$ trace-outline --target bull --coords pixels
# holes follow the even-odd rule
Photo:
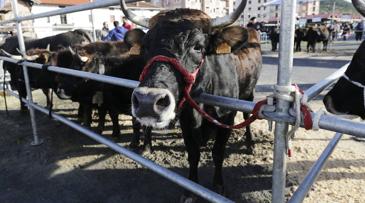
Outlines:
[[[365,94],[364,90],[365,84],[365,42],[364,40],[355,53],[350,64],[342,77],[338,81],[335,85],[325,96],[323,101],[327,110],[332,113],[337,114],[343,114],[360,116],[363,120],[365,117],[365,101],[364,103]],[[356,9],[365,17],[365,0],[351,0]]]
[[[86,31],[80,30],[72,31],[40,39],[35,39],[25,38],[25,46],[27,50],[39,48],[40,49],[45,49],[49,46],[50,51],[56,51],[60,49],[60,47],[67,47],[73,44],[78,44],[89,43],[92,41],[90,35]],[[10,85],[11,83],[12,88],[18,91],[20,96],[24,98],[26,96],[26,92],[23,73],[22,69],[17,66],[19,65],[8,62],[4,62],[3,66],[4,70],[7,70],[10,74],[11,80]],[[31,87],[36,88],[41,88],[46,89],[52,87],[54,84],[54,82],[49,80],[48,74],[46,77],[42,77],[39,70],[31,70],[30,73],[30,82]],[[6,52],[5,56],[8,56],[10,54],[15,56],[19,54],[18,51],[18,41],[16,36],[12,36],[14,37],[7,38],[0,48]],[[50,105],[49,91],[45,92],[47,99],[47,105]],[[20,99],[20,105],[22,111],[26,110],[24,103]],[[31,57],[26,57],[27,60],[32,61],[36,61]],[[47,84],[44,82],[47,81]]]
[[[126,33],[125,41],[121,42],[98,42],[92,43],[82,46],[77,46],[59,53],[56,65],[83,71],[133,80],[138,80],[140,74],[145,63],[143,59],[140,55],[140,45],[145,33],[139,29],[135,29]],[[63,94],[70,97],[71,99],[82,103],[86,116],[91,115],[92,106],[97,106],[99,114],[98,132],[102,134],[104,127],[106,114],[109,113],[113,123],[113,129],[112,136],[119,136],[120,130],[117,116],[121,113],[131,115],[131,102],[130,98],[133,91],[128,88],[105,84],[93,81],[67,76],[59,76],[58,80],[58,87],[57,94]],[[135,147],[139,146],[140,128],[140,124],[133,119],[133,127],[134,135],[130,146]],[[151,128],[144,128],[145,138],[144,148],[149,151],[151,150],[151,137],[150,139]],[[91,124],[91,117],[87,117],[87,125]]]
[[[232,16],[212,19],[202,11],[191,9],[177,9],[169,11],[163,11],[153,17],[149,20],[135,15],[126,6],[125,1],[121,0],[121,7],[126,17],[136,24],[149,28],[143,42],[144,57],[148,62],[141,76],[139,87],[134,90],[132,97],[132,113],[142,125],[158,128],[166,128],[175,117],[179,118],[182,133],[188,155],[189,169],[189,179],[198,183],[198,167],[201,146],[205,145],[210,135],[216,135],[212,153],[215,169],[213,184],[216,192],[224,193],[222,170],[226,143],[232,131],[231,129],[219,127],[207,121],[184,100],[188,94],[195,95],[201,92],[222,96],[244,99],[253,101],[254,89],[258,79],[262,65],[262,60],[259,36],[255,30],[242,28],[237,26],[227,27],[235,22],[245,8],[247,2],[243,0]],[[203,104],[197,105],[219,121],[229,125],[233,124],[236,111],[229,110]],[[252,141],[250,127],[246,126],[246,143],[248,148],[252,148]],[[189,193],[183,196],[183,201],[190,201],[194,199]],[[247,118],[248,114],[243,115]]]

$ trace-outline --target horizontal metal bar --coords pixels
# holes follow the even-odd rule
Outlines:
[[[327,130],[337,132],[354,136],[359,137],[365,138],[365,123],[363,122],[358,122],[343,118],[340,117],[336,115],[325,115],[325,114],[320,117],[319,124],[319,128]]]
[[[342,118],[334,115],[322,115],[319,120],[319,128],[333,131],[360,137],[365,137],[365,123],[357,122],[347,119]],[[229,109],[245,112],[251,112],[255,106],[254,102],[219,96],[211,95],[203,93],[193,99],[206,104],[218,106]],[[50,66],[48,70],[55,72],[79,77],[86,78],[115,85],[120,86],[131,88],[135,88],[139,85],[138,81],[131,80],[96,74],[59,67],[55,66]],[[293,125],[295,121],[294,117],[278,117],[274,114],[263,112],[264,118],[275,121],[287,122]],[[33,68],[42,69],[42,64],[33,63],[29,62],[23,62],[22,64]],[[7,57],[0,57],[0,60],[3,60],[15,63],[18,61]],[[316,117],[316,113],[312,113],[312,118]]]
[[[193,98],[197,101],[206,104],[216,106],[218,106],[233,110],[247,112],[251,112],[255,106],[255,102],[246,101],[244,100],[240,100],[233,98],[212,95],[204,93],[203,93],[198,96]]]
[[[92,131],[76,123],[71,121],[64,117],[52,112],[51,114],[52,118],[53,118],[74,129],[98,142],[103,144],[109,147],[115,151],[131,159],[154,172],[167,179],[186,189],[207,200],[212,202],[227,203],[232,203],[234,202],[216,193],[211,191],[204,187],[188,179],[157,164],[131,151]],[[49,116],[49,110],[36,104],[27,101],[26,99],[22,98],[23,101],[30,105],[35,109]],[[19,98],[19,95],[11,91],[6,91],[11,95]]]
[[[343,75],[350,63],[348,63],[333,73],[329,76],[325,78],[319,82],[312,86],[306,90],[304,92],[303,96],[303,100],[304,102],[308,102],[314,98],[318,95],[325,89],[331,85],[335,82]]]
[[[104,0],[102,1],[96,1],[91,3],[87,3],[79,5],[71,6],[55,10],[42,13],[29,15],[2,21],[1,20],[0,25],[2,25],[15,22],[19,22],[23,21],[30,20],[47,17],[58,15],[66,14],[76,12],[106,7],[118,5],[120,4],[120,0]],[[131,3],[140,1],[142,0],[126,0],[126,3]]]
[[[334,150],[337,145],[339,141],[342,137],[342,133],[336,133],[334,137],[329,143],[328,145],[324,150],[317,161],[316,161],[308,172],[306,176],[295,192],[291,198],[288,203],[299,203],[303,202],[303,201],[311,187],[319,175],[326,162]]]
[[[139,82],[137,81],[120,78],[96,74],[92,73],[64,68],[56,66],[50,66],[49,65],[48,70],[54,72],[64,74],[85,78],[91,79],[96,81],[103,82],[110,84],[127,87],[128,88],[134,88],[138,86]],[[21,64],[26,66],[38,69],[42,69],[43,64],[34,63],[28,62],[22,62]],[[6,57],[0,57],[0,61],[1,60],[7,61],[13,63],[17,63],[18,61],[17,60]]]

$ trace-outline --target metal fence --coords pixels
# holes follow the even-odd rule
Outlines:
[[[290,113],[290,102],[281,98],[289,95],[291,93],[285,87],[291,86],[291,74],[293,66],[293,50],[295,15],[296,1],[288,0],[283,0],[281,9],[282,11],[281,19],[279,64],[277,90],[276,94],[279,95],[274,112],[268,111],[262,111],[265,119],[276,121],[274,148],[273,182],[272,189],[272,202],[285,202],[284,192],[286,179],[286,154],[285,149],[286,137],[289,125],[295,123],[295,119]],[[112,149],[162,176],[204,198],[212,202],[232,202],[232,201],[201,186],[138,155],[107,139],[59,115],[52,113],[52,117],[97,141],[108,146]],[[343,132],[344,133],[365,138],[365,124],[337,117],[333,115],[329,115],[318,113],[312,113],[312,117],[317,118],[319,128],[338,132],[323,153],[319,159],[314,165],[303,182],[293,196],[290,202],[301,202],[307,194],[310,187],[315,180],[324,164],[340,139]],[[73,6],[40,14],[21,17],[18,16],[17,0],[12,0],[12,4],[15,18],[10,20],[0,22],[1,25],[8,23],[16,22],[20,51],[25,53],[24,39],[22,33],[21,21],[51,16],[104,7],[118,5],[120,0],[114,0],[98,1],[91,3],[77,6]],[[53,72],[86,78],[115,85],[133,88],[137,87],[140,82],[79,71],[54,66],[50,66],[48,70]],[[29,67],[33,68],[42,69],[42,64],[38,64],[29,62],[20,62],[23,67],[24,76],[27,92],[27,98],[21,98],[27,104],[30,114],[34,139],[33,144],[40,144],[41,141],[38,136],[34,110],[49,114],[48,110],[34,103],[32,97],[27,68]],[[200,102],[211,105],[215,105],[229,109],[246,112],[251,112],[256,103],[247,101],[211,95],[203,93],[194,99]],[[308,102],[316,96],[327,87],[334,83],[343,73],[348,66],[345,66],[304,92],[303,102]],[[16,63],[20,61],[0,56],[0,60]],[[17,94],[9,90],[10,94],[17,96]],[[134,2],[139,0],[130,0],[126,2]]]

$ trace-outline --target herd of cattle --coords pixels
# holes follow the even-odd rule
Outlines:
[[[213,185],[217,192],[223,193],[222,167],[226,143],[232,130],[220,127],[204,119],[192,106],[192,102],[188,100],[187,94],[193,95],[201,92],[240,99],[253,100],[254,89],[260,73],[262,61],[259,37],[257,31],[231,25],[244,9],[247,1],[243,1],[232,15],[227,17],[212,19],[202,11],[189,9],[178,9],[161,12],[150,19],[144,19],[135,15],[126,8],[124,0],[121,0],[122,11],[133,22],[149,29],[146,33],[139,29],[133,29],[127,33],[123,42],[92,42],[88,33],[82,30],[77,30],[41,39],[25,39],[26,55],[22,56],[17,52],[18,43],[16,37],[9,37],[1,47],[1,54],[18,60],[23,59],[33,62],[62,67],[82,71],[140,81],[140,85],[135,90],[44,70],[29,68],[31,88],[42,89],[47,98],[47,106],[51,106],[50,90],[53,90],[60,99],[69,99],[79,103],[79,117],[86,126],[90,126],[92,109],[97,108],[99,115],[98,132],[103,132],[106,113],[109,113],[113,123],[113,136],[119,136],[118,114],[132,114],[134,137],[130,145],[138,147],[140,134],[145,132],[145,147],[151,147],[151,128],[166,128],[178,118],[188,154],[189,168],[189,179],[198,182],[198,166],[201,146],[205,145],[208,139],[213,136],[215,140],[212,155],[215,166]],[[365,91],[352,86],[343,78],[325,98],[326,107],[332,112],[351,113],[365,117],[364,105],[361,95]],[[365,44],[363,43],[355,55],[353,60],[346,73],[350,79],[365,85]],[[3,67],[11,74],[11,85],[22,97],[26,96],[25,86],[22,69],[16,64],[5,61]],[[196,108],[200,108],[220,122],[232,125],[237,112],[203,104],[199,104]],[[249,126],[246,126],[246,145],[251,150],[253,145]],[[354,0],[355,6],[364,8],[362,0]],[[188,202],[192,200],[192,195],[188,193],[184,197],[184,201]],[[21,109],[25,111],[25,106],[21,102]]]

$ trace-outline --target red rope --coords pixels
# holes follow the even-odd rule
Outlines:
[[[147,64],[144,68],[140,76],[140,81],[144,80],[153,63],[157,62],[161,62],[170,63],[174,69],[178,71],[183,77],[185,82],[185,86],[183,92],[184,96],[179,103],[178,108],[182,108],[185,101],[186,101],[206,119],[211,122],[222,128],[227,128],[236,129],[245,127],[253,122],[259,118],[259,112],[262,106],[266,104],[266,100],[261,101],[256,104],[252,112],[252,116],[247,119],[241,123],[236,125],[227,125],[220,122],[215,119],[203,110],[199,106],[191,97],[190,94],[192,87],[195,82],[197,75],[199,72],[201,67],[204,62],[204,56],[201,61],[193,73],[188,72],[180,63],[177,59],[159,55],[152,58]]]
[[[202,109],[199,106],[191,97],[190,94],[192,87],[195,82],[198,73],[204,62],[204,56],[197,67],[193,73],[188,72],[186,68],[183,67],[177,59],[159,55],[152,58],[147,64],[144,68],[140,76],[140,81],[144,80],[148,72],[152,66],[156,62],[161,62],[170,63],[174,69],[180,73],[183,77],[185,82],[185,86],[183,92],[184,96],[179,103],[178,108],[181,108],[186,100],[190,105],[192,107],[200,113],[204,118],[220,127],[225,128],[236,129],[246,127],[257,119],[260,119],[259,114],[260,110],[267,102],[267,100],[264,100],[257,102],[252,112],[250,117],[244,121],[236,125],[227,125],[220,122],[211,116],[206,112]],[[309,108],[305,105],[301,104],[301,111],[304,117],[304,126],[306,130],[312,129],[313,124],[311,114]],[[295,85],[298,90],[303,94],[303,91],[299,89],[299,87]]]

